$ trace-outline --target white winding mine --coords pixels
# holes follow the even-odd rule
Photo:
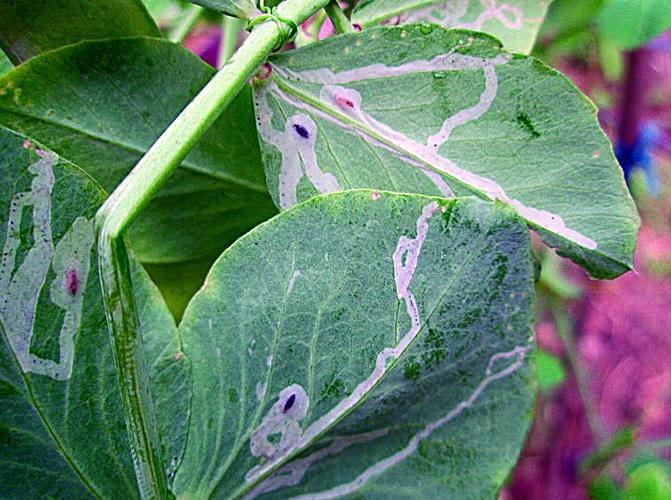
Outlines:
[[[286,487],[293,486],[299,484],[311,466],[321,461],[329,456],[336,455],[348,448],[355,445],[370,442],[388,434],[391,429],[382,429],[372,432],[334,438],[330,445],[320,449],[304,458],[298,459],[291,462],[262,482],[250,492],[242,498],[246,500],[250,500],[262,494],[271,492]]]
[[[304,449],[311,444],[321,434],[330,427],[343,415],[349,411],[372,390],[388,371],[388,362],[396,360],[413,342],[421,330],[421,322],[415,298],[408,288],[416,270],[419,256],[429,228],[428,222],[430,218],[438,209],[438,202],[432,202],[424,208],[416,224],[417,234],[415,238],[401,237],[393,256],[394,271],[397,296],[405,301],[407,310],[411,320],[411,327],[394,348],[385,348],[377,356],[375,366],[371,374],[354,389],[351,394],[342,400],[327,413],[315,421],[301,434],[297,424],[290,430],[282,431],[288,424],[285,417],[277,412],[283,408],[284,403],[291,394],[302,391],[300,401],[305,403],[306,411],[308,402],[302,387],[294,384],[281,392],[278,402],[274,405],[259,427],[254,432],[250,443],[251,453],[255,456],[264,456],[268,458],[266,462],[251,469],[245,477],[248,482],[252,482],[269,470],[282,463],[291,452]],[[282,432],[282,443],[285,443],[285,432],[290,433],[286,443],[291,442],[291,446],[282,445],[275,449],[267,440],[268,434]],[[299,420],[306,415],[303,411]]]
[[[30,191],[16,194],[11,201],[2,261],[0,265],[0,315],[11,347],[23,371],[47,376],[57,380],[65,380],[71,377],[74,355],[74,336],[80,328],[84,293],[88,277],[91,249],[94,237],[92,222],[79,216],[54,248],[51,226],[51,196],[54,183],[53,166],[58,156],[36,149],[41,159],[27,168],[34,175]],[[31,353],[31,343],[34,332],[38,301],[50,267],[55,275],[50,287],[50,300],[65,312],[59,336],[59,361],[41,358]],[[16,254],[21,244],[20,229],[24,208],[32,206],[33,246],[29,249],[20,265],[16,269]]]
[[[355,492],[371,480],[395,466],[416,452],[421,441],[427,438],[433,433],[460,415],[474,404],[480,396],[491,383],[509,376],[523,366],[525,356],[528,351],[528,347],[518,347],[509,352],[498,353],[491,357],[485,372],[485,377],[466,400],[462,401],[448,413],[439,419],[428,424],[419,432],[412,437],[404,448],[368,468],[351,482],[324,491],[293,497],[294,499],[309,500],[323,500],[335,498]],[[511,360],[515,360],[503,369],[495,372],[495,364],[502,360]]]
[[[267,83],[265,90],[259,91],[257,100],[262,138],[282,151],[282,165],[280,179],[280,207],[286,208],[296,203],[298,181],[302,175],[298,162],[297,146],[302,146],[301,155],[306,161],[306,172],[317,189],[322,193],[334,188],[338,182],[329,174],[320,174],[314,151],[315,123],[305,114],[294,115],[287,122],[285,132],[274,131],[270,124],[272,116],[267,101],[267,94],[272,92],[296,107],[352,131],[373,145],[384,148],[420,170],[431,179],[443,195],[451,196],[452,192],[441,174],[446,175],[478,191],[491,200],[500,200],[511,206],[530,223],[547,230],[590,250],[597,249],[597,243],[585,235],[568,227],[561,216],[544,210],[526,206],[521,201],[508,196],[504,189],[494,181],[463,169],[449,159],[438,154],[438,150],[450,137],[455,128],[478,119],[490,109],[499,89],[496,67],[510,61],[510,54],[500,54],[493,58],[481,58],[458,53],[454,50],[428,60],[417,60],[397,66],[389,66],[380,63],[335,73],[329,68],[300,71],[293,71],[284,67],[273,67],[274,71],[286,79],[321,84],[320,99],[327,109],[323,110],[283,92],[274,82]],[[424,145],[376,120],[362,109],[362,98],[358,91],[341,85],[348,83],[370,79],[391,77],[408,74],[451,70],[482,70],[485,78],[485,86],[478,103],[447,118],[437,132],[429,137]],[[481,0],[485,9],[475,24],[482,23],[494,16],[514,27],[520,22],[510,19],[511,14],[517,20],[518,9],[492,0]],[[309,140],[297,142],[292,130],[298,122],[309,135]],[[468,1],[454,7],[453,14],[462,17],[466,12]]]
[[[301,159],[304,166],[305,173],[312,184],[321,193],[328,193],[342,190],[333,174],[323,172],[319,167],[315,151],[315,145],[317,134],[317,127],[313,120],[308,115],[301,113],[294,115],[287,120],[284,131],[280,132],[274,129],[272,125],[272,112],[267,100],[267,95],[264,93],[256,98],[257,114],[259,124],[258,129],[262,139],[280,150],[282,156],[281,169],[279,179],[279,204],[282,209],[290,208],[297,203],[297,191],[300,180],[304,175],[301,166]]]
[[[405,24],[413,22],[425,21],[434,22],[444,27],[482,31],[483,24],[492,19],[496,19],[507,29],[519,31],[524,27],[524,15],[521,8],[504,3],[500,3],[496,0],[479,0],[483,10],[473,22],[464,21],[469,9],[470,0],[450,0],[441,4],[430,5],[420,9],[413,10],[396,17],[398,24]]]
[[[474,70],[505,64],[512,58],[509,54],[500,54],[493,58],[485,58],[466,55],[458,53],[453,50],[445,54],[441,54],[430,60],[417,60],[397,66],[390,66],[380,63],[335,73],[329,68],[322,68],[314,70],[308,70],[297,72],[284,67],[272,67],[278,74],[290,80],[297,80],[305,82],[328,85],[344,84],[364,80],[391,77],[409,74],[441,71]]]
[[[253,456],[271,459],[284,454],[295,447],[301,436],[301,429],[298,423],[305,417],[309,404],[309,399],[303,387],[297,384],[293,384],[281,391],[278,400],[271,408],[264,418],[259,426],[252,434],[250,440],[250,450]],[[276,445],[270,442],[268,437],[275,434],[280,434],[280,442]]]
[[[433,137],[437,140],[427,145],[420,143],[370,116],[362,108],[362,97],[358,91],[338,85],[325,84],[320,91],[320,99],[330,112],[323,111],[284,92],[274,82],[268,85],[270,90],[291,104],[355,132],[370,143],[377,145],[385,143],[385,149],[391,150],[409,164],[415,166],[422,165],[421,171],[433,168],[475,189],[491,200],[500,200],[510,205],[524,218],[531,223],[555,233],[579,245],[592,250],[597,249],[597,243],[592,239],[568,227],[560,216],[544,210],[526,206],[519,200],[509,197],[503,188],[494,181],[463,169],[457,165],[453,161],[438,154],[437,148],[446,140],[455,128],[480,116],[488,109],[496,93],[497,78],[490,73],[494,69],[490,66],[488,82],[478,104],[447,119],[437,134]]]
[[[485,88],[478,103],[472,107],[463,110],[448,118],[443,124],[440,130],[437,134],[430,136],[427,140],[427,146],[437,149],[450,138],[452,131],[457,127],[463,124],[476,120],[485,114],[490,108],[497,94],[498,88],[498,78],[494,66],[486,66],[483,68],[485,77]]]

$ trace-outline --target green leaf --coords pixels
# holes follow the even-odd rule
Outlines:
[[[13,65],[2,51],[0,49],[0,77],[6,73],[13,69]]]
[[[14,63],[18,64],[43,52],[85,40],[99,40],[109,38],[140,36],[161,36],[160,32],[141,0],[96,0],[92,1],[70,0],[51,0],[44,2],[36,2],[32,0],[13,0],[9,2],[3,2],[0,20],[0,46]]]
[[[137,38],[108,41],[86,42],[48,53],[30,60],[0,80],[0,126],[17,131],[43,144],[83,169],[99,182],[110,193],[184,107],[210,79],[215,71],[185,49],[171,42],[155,39]],[[131,230],[131,241],[135,256],[145,263],[180,263],[218,254],[239,236],[276,213],[267,191],[255,134],[250,90],[246,87],[223,113],[145,210]]]
[[[191,362],[193,399],[187,448],[173,488],[179,498],[225,498],[270,493],[276,499],[332,491],[375,497],[392,494],[415,498],[493,498],[515,462],[529,424],[533,396],[530,375],[525,359],[529,352],[534,294],[529,236],[524,224],[506,207],[472,199],[448,200],[363,190],[316,197],[254,229],[225,251],[212,269],[203,288],[190,303],[180,327],[184,352]],[[331,498],[330,493],[309,498]]]
[[[80,498],[94,496],[101,498],[134,498],[138,496],[104,312],[95,257],[93,218],[107,194],[84,172],[51,152],[37,148],[25,138],[0,129],[0,239],[3,254],[0,270],[0,451],[3,471],[0,494],[4,498]],[[176,327],[160,295],[137,263],[134,272],[142,338],[145,344],[152,394],[159,413],[158,427],[168,474],[179,464],[183,450],[190,397],[186,360],[181,354]]]
[[[151,281],[142,267],[135,261],[131,261],[133,265],[133,288],[136,299],[143,346],[146,359],[158,434],[161,446],[161,456],[169,485],[172,484],[175,472],[181,461],[186,442],[188,417],[190,413],[191,393],[188,360],[184,356],[176,324],[171,313],[157,288]]]
[[[671,478],[663,466],[655,463],[649,463],[635,470],[628,478],[624,490],[624,497],[630,500],[668,500],[671,496]]]
[[[411,25],[403,27],[373,28],[357,34],[339,36],[298,50],[271,57],[272,77],[255,85],[255,109],[268,183],[276,203],[284,209],[319,192],[362,187],[445,196],[471,194],[487,199],[498,199],[512,207],[552,246],[588,269],[593,277],[615,277],[631,268],[639,219],[608,140],[597,123],[594,106],[565,78],[532,58],[507,54],[491,37],[470,32],[446,30],[433,25]]]
[[[622,491],[616,481],[607,473],[602,473],[591,482],[588,489],[590,500],[622,500]]]
[[[598,26],[604,36],[608,38],[621,47],[627,49],[632,49],[643,45],[650,40],[671,27],[671,3],[667,0],[607,0],[598,16]]]
[[[201,6],[215,10],[228,15],[240,18],[248,19],[259,13],[256,3],[252,0],[188,0],[193,3]]]
[[[382,22],[389,24],[405,24],[417,22],[435,23],[446,28],[466,29],[488,33],[500,39],[508,50],[528,54],[532,49],[551,0],[509,0],[505,1],[473,0],[363,0],[357,6],[352,16],[352,21],[365,27],[372,26]]]
[[[565,378],[565,371],[561,363],[560,359],[553,355],[544,351],[538,351],[536,354],[536,359],[537,379],[540,388],[545,391],[550,391],[559,385],[562,384]]]

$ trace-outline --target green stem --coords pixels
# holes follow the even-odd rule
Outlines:
[[[111,238],[117,238],[131,223],[173,171],[189,153],[199,139],[234,98],[258,67],[282,40],[282,34],[276,22],[269,19],[256,27],[240,48],[229,61],[185,108],[151,147],[132,171],[115,190],[100,210],[99,217],[105,219],[107,231]],[[299,25],[310,15],[323,7],[327,0],[286,0],[277,9],[280,17],[292,20]]]
[[[139,320],[132,290],[129,261],[123,238],[113,239],[107,234],[103,223],[97,240],[99,270],[106,315],[112,346],[113,353],[136,478],[140,494],[143,499],[158,499],[167,497],[168,489],[160,453],[160,447],[155,422],[148,375],[145,363],[141,337],[138,331]]]
[[[170,32],[168,36],[169,40],[178,43],[183,41],[203,13],[205,9],[197,5],[192,5],[185,10],[185,11],[182,15],[179,22]]]
[[[338,34],[350,33],[354,33],[355,31],[350,21],[340,7],[337,0],[332,0],[326,5],[325,10]]]
[[[106,201],[96,216],[99,268],[105,309],[114,355],[137,481],[143,498],[161,498],[166,496],[166,478],[161,462],[147,375],[138,328],[137,309],[134,298],[123,234],[174,170],[185,158],[200,138],[237,94],[265,59],[283,39],[284,31],[270,18],[256,27],[237,52],[186,107],[163,133]],[[301,24],[311,15],[324,7],[328,0],[286,0],[277,9],[278,16]]]
[[[244,25],[244,21],[234,17],[223,15],[222,26],[221,25],[222,35],[220,43],[218,62],[218,66],[221,67],[228,62],[235,51],[239,35]]]

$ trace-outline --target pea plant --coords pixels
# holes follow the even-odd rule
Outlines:
[[[535,392],[533,322],[535,264],[529,230],[598,279],[611,279],[631,269],[639,219],[608,141],[599,127],[593,106],[565,77],[528,56],[549,2],[542,0],[364,0],[345,9],[326,0],[285,0],[273,8],[247,0],[199,0],[206,7],[247,20],[249,36],[218,72],[176,43],[165,39],[139,0],[0,1],[0,44],[8,59],[0,84],[0,332],[0,427],[1,495],[6,498],[336,498],[494,498],[515,462],[529,426]],[[309,17],[324,19],[323,8],[339,34],[288,51],[286,45]],[[200,287],[182,314],[174,305]],[[224,32],[224,44],[231,48],[238,33]],[[201,287],[199,270],[209,270]]]

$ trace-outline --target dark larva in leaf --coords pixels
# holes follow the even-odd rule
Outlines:
[[[78,292],[80,283],[78,275],[76,270],[71,269],[67,271],[66,278],[67,291],[74,297]]]
[[[297,123],[293,123],[293,127],[297,134],[304,139],[308,139],[309,137],[309,133],[307,129],[303,126]]]
[[[285,413],[290,410],[293,406],[295,402],[296,398],[296,394],[292,394],[286,401],[283,408],[283,412]]]

